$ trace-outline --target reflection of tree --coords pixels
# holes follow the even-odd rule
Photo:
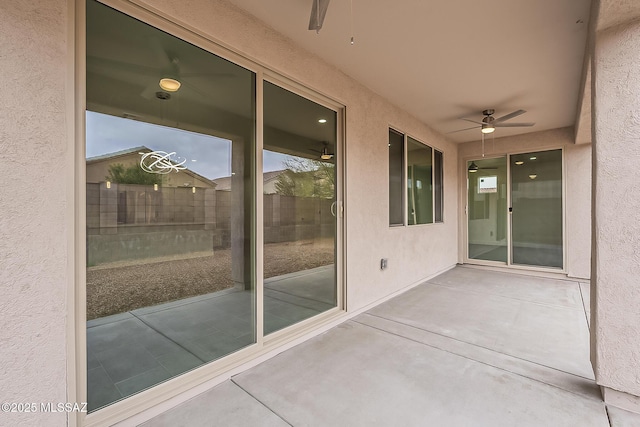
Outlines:
[[[109,167],[109,175],[105,177],[105,179],[115,183],[126,184],[135,184],[146,185],[161,184],[161,176],[156,174],[151,174],[144,171],[136,164],[126,167],[122,164],[111,164]]]
[[[334,198],[335,188],[335,168],[333,164],[310,159],[293,157],[284,161],[283,164],[287,169],[279,175],[275,187],[277,194],[302,197],[318,197],[330,199]]]

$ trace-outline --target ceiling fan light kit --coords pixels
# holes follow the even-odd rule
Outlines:
[[[323,160],[330,160],[332,157],[333,159],[333,154],[329,153],[328,150],[327,146],[325,146],[322,151],[320,158]]]
[[[181,86],[181,82],[176,79],[166,77],[159,80],[159,86],[164,90],[168,92],[175,92],[179,90]]]

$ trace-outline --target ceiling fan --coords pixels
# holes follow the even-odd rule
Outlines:
[[[320,150],[310,149],[310,151],[321,154],[320,155],[320,159],[325,160],[329,160],[333,158],[335,154],[330,152],[328,148],[329,144],[328,142],[323,141],[322,143],[324,146],[320,152]]]
[[[454,131],[448,133],[453,133],[480,128],[483,134],[488,134],[494,132],[496,127],[530,127],[536,124],[531,122],[511,123],[505,123],[505,122],[527,112],[524,110],[517,110],[498,118],[494,118],[495,109],[485,109],[482,113],[485,117],[480,121],[471,119],[463,116],[461,119],[469,122],[476,123],[476,126],[471,127]]]

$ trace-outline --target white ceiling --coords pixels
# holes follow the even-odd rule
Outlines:
[[[424,0],[353,0],[353,33],[356,43],[351,46],[350,0],[331,0],[320,34],[307,30],[313,0],[229,0],[310,51],[336,66],[371,89],[444,134],[473,125],[458,118],[465,116],[481,120],[481,110],[494,108],[496,118],[520,108],[528,112],[511,121],[536,123],[534,127],[497,129],[495,136],[499,137],[569,126],[575,123],[591,2],[587,0],[467,0],[444,1]],[[462,142],[480,139],[480,131],[475,129],[446,135],[453,141]]]

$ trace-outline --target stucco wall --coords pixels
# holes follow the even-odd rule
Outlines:
[[[537,132],[516,136],[485,140],[485,155],[489,157],[508,153],[534,151],[563,148],[565,157],[566,221],[566,270],[569,277],[590,278],[591,216],[591,144],[574,145],[574,134],[572,128],[565,128],[547,131]],[[482,154],[481,142],[476,141],[460,145],[459,152],[461,177],[464,177],[465,164],[466,159],[480,158]],[[461,238],[459,253],[461,262],[466,251]],[[462,217],[460,225],[460,236],[464,231],[466,218]],[[466,187],[460,186],[460,192],[463,202],[466,195]]]
[[[70,190],[73,186],[73,140],[68,131],[67,98],[67,2],[61,1],[20,0],[0,2],[0,74],[3,78],[2,103],[0,118],[0,143],[3,164],[0,191],[0,311],[2,317],[0,331],[0,402],[66,402],[66,298],[68,284],[73,282],[67,267],[71,239],[68,212]],[[1,413],[0,425],[62,425],[67,422],[64,414]]]
[[[595,51],[593,67],[595,84],[593,103],[595,112],[594,119],[595,134],[594,145],[594,233],[595,246],[593,276],[595,285],[592,289],[592,338],[596,340],[592,352],[597,382],[601,385],[640,397],[640,294],[638,279],[640,272],[640,188],[637,170],[640,157],[640,21],[612,28],[596,36]],[[640,399],[636,408],[640,410]]]

